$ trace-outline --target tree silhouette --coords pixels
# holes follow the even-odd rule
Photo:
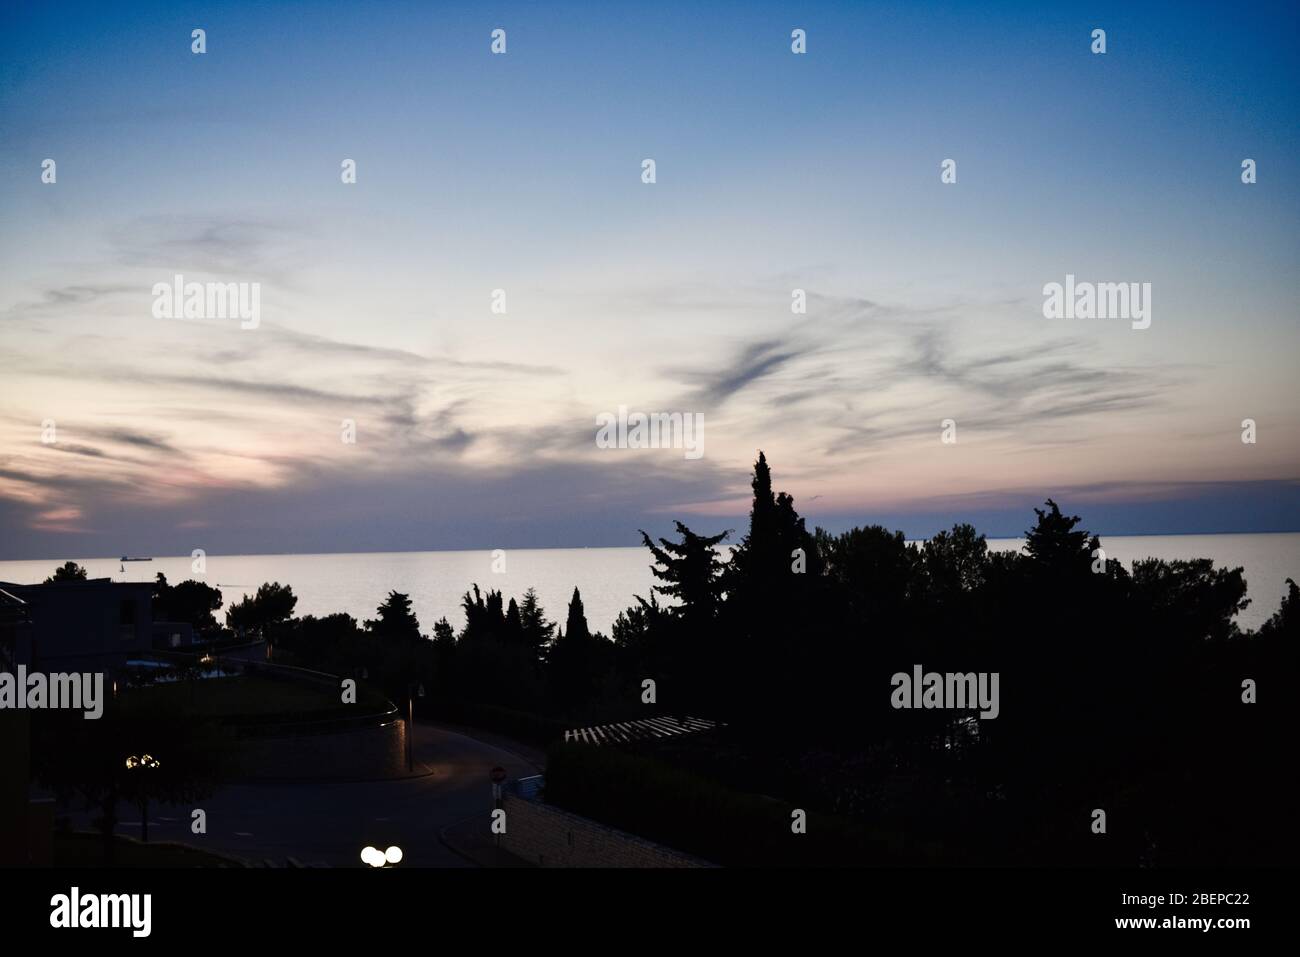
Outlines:
[[[477,584],[473,584],[472,593],[466,592],[462,599],[462,606],[466,619],[466,623],[462,636],[462,641],[472,642],[489,639],[500,640],[505,634],[505,618],[502,593],[493,589],[483,596]]]
[[[1300,590],[1294,580],[1287,578],[1286,582],[1288,589],[1287,594],[1283,596],[1279,609],[1261,626],[1260,633],[1262,637],[1284,637],[1294,641],[1300,638]]]
[[[537,660],[541,661],[546,647],[553,639],[556,625],[547,620],[534,589],[530,587],[525,593],[519,610],[523,639]]]
[[[588,626],[582,601],[578,588],[575,587],[568,609],[565,630],[565,635],[571,639],[589,640],[591,636]]]
[[[219,625],[213,613],[221,608],[222,598],[221,590],[195,580],[187,580],[171,587],[163,573],[159,572],[156,577],[153,592],[153,617],[158,620],[189,623],[200,635],[211,635],[219,630]]]
[[[437,645],[452,647],[455,643],[455,632],[445,616],[435,623],[433,631],[433,640]]]
[[[731,533],[723,532],[713,536],[697,535],[681,522],[674,523],[681,541],[660,538],[658,547],[643,530],[642,539],[656,561],[651,573],[662,583],[651,590],[677,602],[661,608],[641,601],[640,622],[648,627],[649,649],[641,657],[658,686],[658,703],[683,717],[689,712],[715,714],[725,709],[723,688],[726,683],[725,664],[726,645],[717,619],[723,602],[723,566],[716,547]],[[626,637],[628,623],[619,628]]]
[[[600,634],[593,635],[589,630],[579,590],[575,587],[569,606],[565,629],[560,632],[551,644],[547,658],[547,674],[553,700],[564,713],[578,715],[590,705],[597,696],[603,675],[612,662],[613,645]]]
[[[1150,558],[1134,563],[1131,577],[1133,596],[1147,614],[1147,623],[1154,633],[1168,640],[1198,641],[1236,637],[1241,632],[1232,618],[1250,604],[1242,568],[1215,568],[1212,559],[1178,560],[1169,561]]]
[[[806,567],[804,574],[814,576],[822,572],[813,537],[806,531],[804,520],[795,512],[792,496],[784,492],[774,495],[770,470],[764,453],[760,451],[754,470],[751,486],[754,494],[751,509],[749,530],[735,550],[728,565],[729,576],[728,591],[747,590],[752,596],[772,588],[786,591],[794,584],[791,580],[796,550],[802,550]]]
[[[409,595],[391,590],[386,599],[377,609],[377,618],[365,622],[366,629],[381,640],[416,641],[422,638],[418,620],[412,609]]]
[[[1077,516],[1065,516],[1051,498],[1046,500],[1047,510],[1034,509],[1038,519],[1036,525],[1027,531],[1024,551],[1039,568],[1050,573],[1061,575],[1076,574],[1089,571],[1093,560],[1092,551],[1100,546],[1099,539],[1085,531],[1074,528],[1082,520]]]
[[[246,596],[227,610],[227,625],[232,629],[266,635],[278,625],[288,622],[298,601],[290,586],[276,582],[260,584],[254,596]]]
[[[724,532],[711,536],[698,535],[678,520],[675,525],[682,541],[674,542],[662,537],[657,547],[645,531],[640,532],[645,545],[651,552],[657,564],[651,570],[656,579],[666,584],[654,586],[653,591],[677,601],[670,613],[694,620],[711,620],[716,614],[722,599],[721,584],[722,563],[716,548],[730,533]]]
[[[53,574],[45,579],[45,584],[87,580],[87,570],[73,561],[67,561],[61,566],[57,568]]]

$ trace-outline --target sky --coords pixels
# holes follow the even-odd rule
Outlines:
[[[1292,4],[1195,5],[959,3],[496,4],[186,3],[5,5],[0,21],[0,559],[142,554],[315,552],[635,544],[680,518],[701,532],[744,527],[751,466],[760,448],[811,527],[883,523],[918,538],[962,520],[995,537],[1020,534],[1048,495],[1109,535],[1300,530],[1300,431],[1295,364],[1300,338],[1297,8]],[[1120,318],[1044,318],[1044,287],[1073,275],[1081,281],[1151,283],[1149,329]],[[597,447],[597,417],[620,409],[703,414],[705,451]],[[225,316],[157,317],[154,284],[186,281],[259,284],[261,313],[256,329]],[[1242,159],[1256,160],[1257,183],[1241,182]],[[793,29],[806,31],[807,53],[791,52]],[[191,52],[193,29],[206,30],[206,53]],[[1106,53],[1090,52],[1095,28],[1106,30]],[[956,160],[956,183],[941,182],[943,160]],[[41,182],[44,159],[56,160],[56,183]],[[506,53],[490,50],[496,28],[506,30]],[[356,183],[341,182],[345,159],[356,161]]]

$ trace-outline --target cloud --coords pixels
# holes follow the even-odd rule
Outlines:
[[[308,262],[302,244],[309,231],[307,222],[211,213],[190,215],[161,215],[141,217],[110,228],[107,233],[115,261],[122,267],[161,270],[169,276],[174,272],[218,275],[248,279],[269,279],[283,286],[290,284],[292,274]]]
[[[683,400],[687,409],[715,408],[738,394],[748,386],[776,372],[801,354],[799,349],[790,347],[778,340],[768,339],[745,344],[728,363],[716,371],[688,374],[686,379],[697,383],[695,390]]]
[[[0,361],[46,397],[83,390],[97,414],[60,419],[61,451],[85,463],[68,469],[37,450],[0,459],[0,500],[16,501],[17,541],[38,542],[42,533],[114,553],[129,539],[146,551],[187,550],[196,528],[225,548],[244,551],[475,547],[494,541],[526,546],[625,543],[638,527],[657,528],[676,515],[713,516],[730,528],[747,508],[748,467],[758,446],[774,454],[782,479],[807,486],[821,507],[843,507],[844,494],[818,485],[845,481],[866,460],[897,469],[915,450],[901,439],[938,434],[938,421],[950,415],[988,442],[985,456],[1016,452],[1032,471],[1032,454],[1063,447],[1057,423],[1109,426],[1136,409],[1142,416],[1167,405],[1185,383],[1182,369],[1118,362],[1091,340],[1041,328],[1009,338],[975,333],[960,319],[967,302],[925,309],[812,294],[810,316],[765,323],[747,338],[700,338],[689,363],[647,369],[645,408],[707,412],[707,458],[689,464],[676,455],[595,449],[594,413],[618,407],[618,393],[592,386],[593,355],[575,353],[571,363],[465,360],[371,342],[352,342],[270,321],[249,332],[203,322],[148,322],[69,335],[56,349],[16,348]],[[238,268],[241,242],[276,246],[277,230],[232,224],[171,239],[177,249],[208,254],[213,264]],[[85,304],[76,294],[43,300],[72,314]],[[340,420],[357,421],[357,444],[340,443]],[[21,408],[8,418],[23,430],[42,417]],[[75,522],[61,509],[80,508]]]
[[[78,284],[58,286],[43,290],[36,300],[16,303],[0,314],[0,319],[8,320],[48,318],[73,311],[80,314],[87,306],[115,296],[141,293],[140,288],[120,283]]]
[[[89,426],[74,426],[75,433],[95,437],[109,442],[118,443],[151,450],[176,454],[181,451],[165,437],[155,433],[147,433],[119,427],[106,428]]]
[[[422,369],[431,374],[452,371],[472,373],[530,376],[557,376],[565,374],[565,370],[554,366],[498,361],[470,361],[417,353],[407,350],[375,346],[356,342],[339,340],[298,330],[279,324],[267,322],[259,326],[258,334],[242,337],[237,348],[222,352],[222,356],[230,361],[243,361],[272,352],[290,354],[303,359],[326,357],[358,361],[373,360],[387,367],[403,367],[407,369]]]
[[[48,447],[51,451],[100,458],[107,458],[106,454],[103,450],[93,447],[68,443],[65,442],[53,444]]]
[[[385,473],[373,474],[333,467],[300,469],[288,484],[266,487],[218,487],[184,501],[160,501],[139,497],[110,504],[96,496],[86,496],[83,530],[58,535],[58,554],[118,554],[123,548],[157,554],[184,554],[196,546],[213,553],[365,551],[492,547],[538,547],[636,544],[636,527],[662,528],[675,502],[718,498],[733,476],[664,455],[631,456],[611,451],[600,469],[584,463],[521,460],[514,469],[466,467],[451,460],[397,463]],[[0,558],[49,552],[36,543],[49,540],[36,508],[19,509],[0,498],[0,519],[15,524],[0,544]],[[196,543],[195,529],[204,531]]]

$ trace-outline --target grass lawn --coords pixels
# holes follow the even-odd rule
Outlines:
[[[115,861],[112,865],[106,864],[104,840],[102,834],[83,832],[60,832],[53,836],[53,864],[57,867],[79,868],[83,867],[162,868],[194,868],[239,867],[243,865],[236,861],[183,845],[169,842],[145,843],[125,836],[114,836]]]
[[[359,686],[357,705],[343,704],[339,690],[253,675],[210,678],[155,685],[132,690],[129,694],[138,701],[199,716],[229,719],[247,718],[264,719],[279,716],[298,719],[344,717],[382,708],[385,704],[383,697]]]

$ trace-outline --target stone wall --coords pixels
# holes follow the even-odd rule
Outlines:
[[[552,806],[507,792],[502,805],[506,812],[506,834],[501,836],[501,846],[512,854],[535,865],[547,867],[595,867],[618,868],[709,867],[709,863]]]

